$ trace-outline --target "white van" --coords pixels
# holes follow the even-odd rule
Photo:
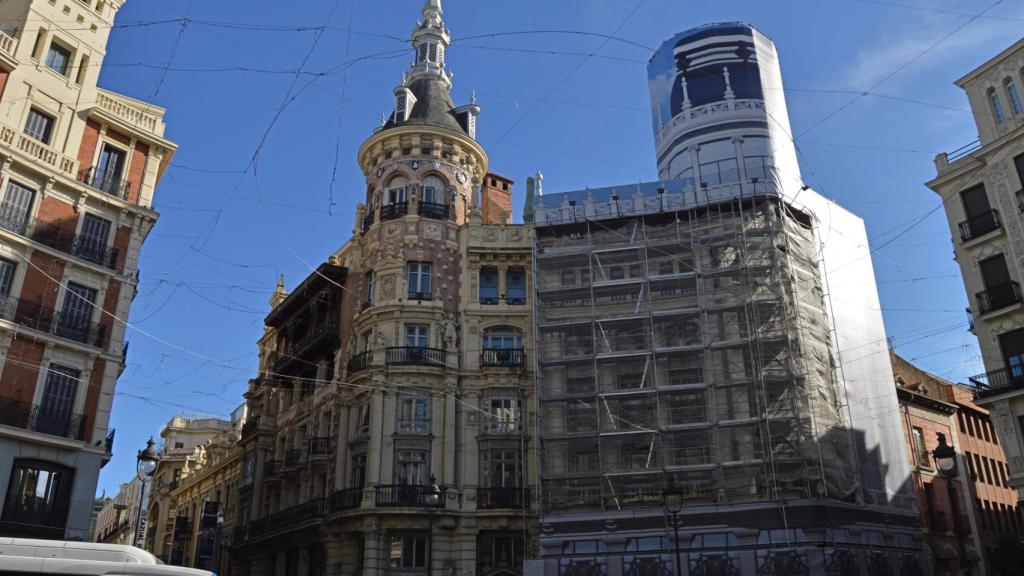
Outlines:
[[[82,542],[71,542],[0,537],[0,576],[29,576],[42,575],[88,576],[99,575],[122,576],[215,576],[210,572],[196,569],[166,566],[155,556],[143,550],[131,546]]]

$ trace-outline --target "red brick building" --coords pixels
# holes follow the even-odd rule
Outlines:
[[[99,469],[109,459],[113,435],[108,433],[109,414],[117,378],[124,369],[125,324],[136,287],[140,248],[158,216],[151,206],[154,190],[176,147],[164,138],[163,109],[96,87],[109,33],[122,0],[85,0],[58,3],[35,0],[14,0],[0,3],[0,309],[0,492],[4,498],[0,518],[0,534],[75,539],[86,537]]]
[[[961,538],[968,562],[976,574],[980,563],[986,562],[998,537],[1003,534],[1020,535],[1022,526],[1016,502],[1016,493],[1008,486],[1006,457],[999,446],[987,411],[973,403],[971,391],[921,370],[891,351],[891,357],[903,421],[906,442],[914,468],[913,479],[926,544],[934,559],[936,574],[951,573],[966,567],[960,552]],[[957,479],[947,480],[936,468],[932,454],[938,443],[938,434],[942,434],[958,453]],[[949,496],[949,482],[953,483],[954,505]]]

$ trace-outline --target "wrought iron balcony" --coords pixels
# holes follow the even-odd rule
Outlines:
[[[111,269],[117,269],[119,253],[117,249],[106,246],[106,239],[102,241],[93,237],[76,234],[72,231],[53,222],[26,216],[17,216],[22,211],[0,202],[0,227],[45,245],[56,250]]]
[[[477,509],[521,509],[529,507],[529,490],[521,487],[483,487],[478,489],[477,494]]]
[[[374,223],[375,219],[374,213],[372,209],[368,209],[368,210],[362,221],[361,231],[365,234]]]
[[[84,315],[78,312],[58,311],[44,307],[40,304],[12,297],[0,299],[0,317],[32,329],[52,334],[59,337],[102,348],[106,345],[106,326],[89,321]]]
[[[302,523],[313,521],[321,521],[325,516],[333,511],[332,501],[326,498],[317,498],[306,502],[249,522],[235,530],[235,542],[255,539],[279,530],[289,530]]]
[[[408,214],[408,204],[407,200],[402,202],[397,202],[383,205],[380,209],[380,217],[382,222],[399,218]]]
[[[962,241],[966,242],[973,239],[1000,228],[1001,223],[998,211],[993,209],[970,218],[960,223],[959,227]]]
[[[373,352],[369,350],[354,355],[349,358],[347,365],[347,370],[348,374],[353,374],[372,367],[373,363]]]
[[[427,218],[442,220],[447,220],[449,217],[449,208],[447,204],[431,202],[420,202],[419,205],[418,212],[420,216]]]
[[[996,370],[970,377],[969,380],[975,389],[975,397],[980,398],[1009,391],[1018,390],[1024,390],[1024,369],[1001,368]]]
[[[16,399],[0,397],[0,424],[16,427],[35,432],[77,440],[85,440],[87,419],[84,415],[72,413],[68,410],[59,410],[52,407],[24,402]]]
[[[390,347],[386,349],[386,364],[390,366],[410,365],[419,366],[434,366],[441,367],[445,366],[445,350],[425,347],[407,346],[403,347]]]
[[[81,181],[91,187],[124,200],[130,200],[131,183],[127,180],[122,178],[122,174],[113,170],[101,170],[96,167],[92,167],[87,169],[83,169],[80,174]]]
[[[375,501],[378,507],[429,507],[427,497],[430,492],[431,486],[427,485],[377,485]],[[437,507],[444,499],[444,490],[442,489]]]
[[[428,301],[432,300],[432,292],[420,292],[408,291],[408,300],[424,301]]]
[[[429,419],[421,418],[399,418],[397,426],[397,433],[402,434],[424,435],[430,433],[430,423]]]
[[[480,297],[480,305],[498,305],[503,300],[508,305],[524,305],[526,301],[525,297],[495,297]]]
[[[334,510],[338,511],[359,508],[361,503],[363,487],[357,487],[340,490],[334,493],[331,499]]]
[[[324,457],[330,455],[330,445],[331,437],[314,437],[309,440],[310,445],[309,450],[310,457]]]
[[[1021,302],[1021,294],[1019,284],[1012,281],[1008,283],[988,288],[976,294],[979,314],[982,315],[1014,305]]]
[[[487,367],[522,367],[525,363],[525,357],[523,348],[484,348],[482,352],[482,366]]]

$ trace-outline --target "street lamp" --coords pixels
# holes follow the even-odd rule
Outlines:
[[[960,520],[953,480],[958,477],[957,453],[953,447],[947,444],[945,434],[937,433],[938,446],[931,452],[939,473],[945,480],[952,518],[953,528],[958,538],[959,550],[959,556],[962,574],[966,576],[971,576],[970,564],[967,558],[963,531],[960,526]]]
[[[426,563],[428,570],[427,576],[432,576],[432,559],[433,537],[434,509],[440,503],[441,491],[436,482],[436,477],[432,474],[429,478],[430,483],[425,494],[425,503],[427,507],[428,515],[428,544],[426,558]]]
[[[674,477],[670,476],[667,485],[663,490],[662,500],[666,513],[667,517],[671,523],[674,533],[675,568],[674,571],[675,576],[679,576],[682,574],[681,567],[681,557],[679,543],[679,515],[682,509],[682,492],[679,486],[675,482]]]
[[[140,548],[143,548],[141,531],[142,509],[146,502],[146,492],[147,480],[153,476],[160,458],[155,448],[154,440],[150,437],[144,450],[140,450],[137,454],[137,476],[141,483],[141,487],[135,523],[135,530],[133,540],[135,545]]]

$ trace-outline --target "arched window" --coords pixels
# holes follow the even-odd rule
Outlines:
[[[521,331],[513,327],[505,326],[499,326],[485,330],[483,340],[483,366],[493,366],[497,367],[506,366],[523,366],[523,339]]]
[[[423,192],[421,201],[427,203],[446,204],[444,193],[446,186],[442,179],[434,175],[430,175],[423,179]]]
[[[407,180],[403,177],[399,176],[390,181],[387,186],[386,198],[388,204],[404,203],[406,200],[406,190]]]
[[[988,96],[992,108],[992,112],[998,124],[1004,123],[1006,119],[1004,111],[1002,107],[998,92],[993,88],[988,89]]]
[[[1008,77],[1004,79],[1004,88],[1011,105],[1014,114],[1019,114],[1024,113],[1024,107],[1022,104],[1018,91],[1012,78]]]

